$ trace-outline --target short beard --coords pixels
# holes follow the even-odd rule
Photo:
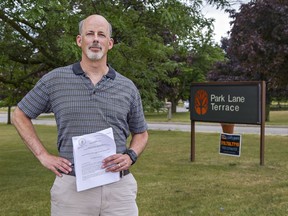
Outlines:
[[[102,51],[96,53],[92,52],[89,50],[87,52],[87,56],[90,60],[94,61],[95,60],[99,60],[103,58],[104,54]]]
[[[102,59],[104,55],[103,50],[102,52],[102,47],[97,43],[93,43],[92,45],[87,48],[87,57],[91,60],[93,61]],[[92,47],[100,49],[101,50],[97,52],[93,52],[88,48],[93,48]]]

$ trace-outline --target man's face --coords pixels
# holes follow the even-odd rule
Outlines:
[[[103,17],[99,16],[90,16],[84,21],[81,35],[77,35],[77,42],[78,46],[82,48],[82,53],[87,56],[87,58],[93,61],[95,60],[99,60],[106,56],[109,49],[113,48],[113,40],[114,39],[110,38],[109,25],[108,23]]]

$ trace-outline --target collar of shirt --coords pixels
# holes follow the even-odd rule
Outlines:
[[[84,75],[85,73],[82,68],[80,64],[80,62],[75,63],[73,64],[72,69],[75,75]],[[114,80],[116,76],[116,73],[114,69],[109,65],[108,64],[109,69],[108,73],[105,76],[105,77],[110,78]]]

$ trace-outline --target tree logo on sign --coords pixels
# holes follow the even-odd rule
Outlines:
[[[200,115],[205,115],[207,113],[208,109],[208,93],[204,90],[198,90],[195,95],[194,100],[194,108],[197,114]]]

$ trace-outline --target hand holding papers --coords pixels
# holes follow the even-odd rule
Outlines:
[[[105,169],[101,168],[103,159],[111,155],[116,154],[116,145],[114,139],[112,128],[110,128],[94,133],[88,134],[81,136],[72,137],[74,159],[76,178],[77,191],[80,191],[103,185],[118,181],[120,180],[120,176],[118,172],[115,173],[111,172],[106,172]]]

